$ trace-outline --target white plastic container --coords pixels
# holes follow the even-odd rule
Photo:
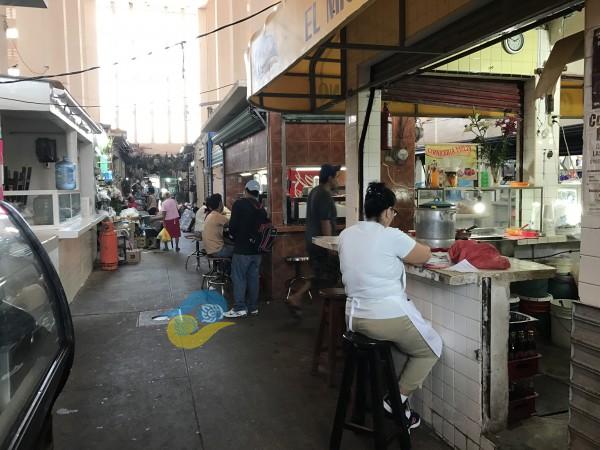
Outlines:
[[[572,311],[573,300],[567,299],[551,299],[551,339],[554,344],[561,348],[570,349],[571,341]]]

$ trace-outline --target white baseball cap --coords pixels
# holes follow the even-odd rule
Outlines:
[[[251,180],[246,183],[245,188],[249,191],[260,191],[260,184],[255,180]]]

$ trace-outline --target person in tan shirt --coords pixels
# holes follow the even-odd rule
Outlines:
[[[233,246],[225,244],[224,239],[224,227],[228,224],[229,220],[223,213],[224,208],[222,198],[219,194],[215,194],[207,198],[206,205],[211,211],[208,215],[205,220],[202,234],[203,238],[204,248],[208,255],[219,257],[231,257],[233,253]]]

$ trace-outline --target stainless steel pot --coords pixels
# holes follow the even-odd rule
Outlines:
[[[416,240],[433,248],[449,248],[455,241],[455,230],[456,208],[442,208],[420,207],[416,209],[415,227],[416,231]]]

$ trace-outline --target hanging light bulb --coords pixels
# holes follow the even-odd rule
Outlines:
[[[17,64],[14,65],[8,68],[8,72],[7,70],[9,76],[16,77],[20,76],[20,69],[19,69]]]
[[[19,33],[17,28],[13,27],[9,27],[7,28],[6,29],[6,38],[9,39],[18,39],[19,37]]]

